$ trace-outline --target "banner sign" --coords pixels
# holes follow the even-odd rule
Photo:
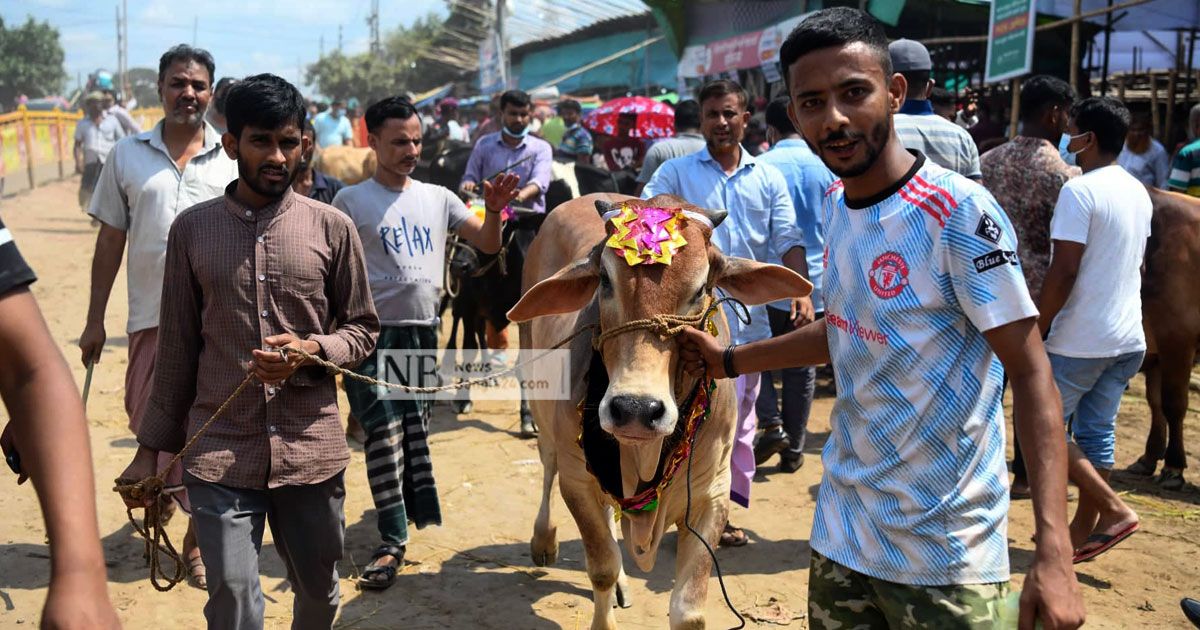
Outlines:
[[[1036,3],[1032,0],[992,0],[985,75],[985,82],[990,83],[1007,80],[1031,72],[1034,37]]]
[[[777,67],[779,47],[793,28],[809,14],[804,14],[772,25],[762,30],[750,32],[701,45],[688,46],[684,49],[678,68],[678,76],[682,78],[699,78],[762,66]]]

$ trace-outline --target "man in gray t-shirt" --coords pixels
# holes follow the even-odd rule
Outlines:
[[[372,295],[381,326],[375,351],[355,369],[359,374],[378,379],[379,352],[437,350],[437,313],[444,271],[446,235],[452,230],[483,253],[496,253],[501,246],[502,210],[517,196],[519,177],[510,173],[484,183],[485,216],[476,216],[449,189],[413,180],[410,176],[420,155],[423,132],[421,119],[411,102],[400,97],[390,97],[370,106],[364,114],[370,147],[376,152],[378,166],[372,178],[339,191],[332,204],[352,217],[362,241]],[[376,590],[387,589],[394,581],[408,542],[407,522],[413,522],[418,528],[442,522],[427,442],[428,419],[431,405],[425,400],[380,398],[376,388],[347,378],[345,385],[351,410],[366,434],[366,465],[382,541],[359,580],[359,587]]]

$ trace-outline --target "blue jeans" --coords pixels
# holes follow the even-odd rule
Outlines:
[[[812,366],[787,368],[761,373],[761,385],[756,404],[756,411],[760,428],[767,429],[782,426],[790,442],[788,451],[794,456],[804,451],[807,434],[807,425],[815,392],[816,368]],[[767,307],[772,337],[780,336],[794,330],[788,311]],[[773,381],[777,376],[782,379],[782,414]],[[817,319],[821,318],[824,314],[818,314]]]
[[[1095,468],[1109,470],[1115,462],[1115,425],[1121,399],[1128,383],[1140,368],[1145,352],[1138,351],[1109,358],[1073,358],[1050,353],[1049,357],[1054,377],[1062,398],[1064,418],[1074,441]]]

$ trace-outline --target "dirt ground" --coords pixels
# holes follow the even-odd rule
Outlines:
[[[356,451],[347,475],[347,556],[342,568],[343,601],[338,628],[582,628],[591,620],[590,594],[578,533],[560,500],[554,507],[562,546],[558,566],[540,570],[532,565],[527,545],[538,500],[541,471],[534,442],[517,439],[516,403],[479,402],[472,414],[456,418],[444,404],[436,408],[431,445],[446,525],[413,532],[407,564],[394,587],[383,593],[357,593],[352,581],[375,545],[375,528],[361,450]],[[1078,568],[1092,628],[1186,627],[1177,604],[1182,595],[1200,596],[1200,491],[1193,485],[1183,492],[1160,492],[1152,484],[1118,474],[1115,483],[1143,518],[1142,531],[1115,550]],[[122,385],[127,353],[125,279],[122,271],[106,317],[109,341],[93,380],[89,412],[101,533],[109,567],[110,594],[128,628],[200,628],[205,594],[186,585],[161,594],[149,585],[140,541],[133,533],[111,484],[132,454],[136,444],[126,429]],[[827,436],[831,398],[819,398],[813,412],[808,464],[793,476],[778,472],[772,462],[754,486],[752,510],[734,509],[732,519],[750,533],[751,545],[717,553],[730,598],[742,613],[776,618],[779,625],[804,629],[809,535],[814,497],[821,474],[819,450]],[[82,387],[84,374],[75,345],[85,318],[95,229],[76,207],[76,178],[2,200],[0,214],[40,278],[33,290]],[[48,552],[35,496],[29,484],[18,488],[4,472],[0,497],[0,627],[29,627],[38,620],[48,581]],[[671,532],[654,569],[648,576],[627,561],[634,605],[616,614],[623,627],[666,628],[676,534]],[[1118,468],[1129,465],[1141,451],[1150,418],[1140,375],[1125,396],[1119,425]],[[292,596],[268,534],[261,557],[268,629],[289,627]],[[1015,586],[1019,586],[1032,558],[1030,502],[1014,503],[1009,531]],[[706,611],[711,627],[736,626],[713,577]],[[1193,395],[1186,425],[1189,438],[1200,436],[1200,397]],[[182,518],[170,524],[174,541],[182,540]],[[1199,446],[1192,442],[1191,472],[1196,475]]]

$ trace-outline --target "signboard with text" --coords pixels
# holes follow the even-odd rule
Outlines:
[[[779,47],[794,27],[809,14],[804,14],[783,21],[758,31],[754,31],[704,44],[689,46],[684,49],[678,67],[678,75],[681,79],[711,76],[762,66],[770,66],[778,77],[777,63]]]
[[[1034,37],[1036,4],[1034,0],[993,0],[991,8],[985,76],[985,83],[997,82],[1020,76],[1031,72]]]

